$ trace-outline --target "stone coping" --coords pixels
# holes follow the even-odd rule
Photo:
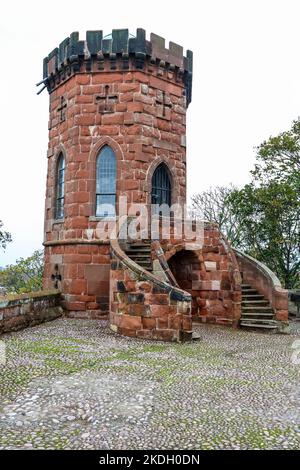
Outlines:
[[[3,308],[7,308],[7,307],[12,305],[13,304],[17,304],[18,302],[22,303],[26,303],[32,300],[42,300],[51,297],[58,297],[61,295],[60,291],[55,290],[51,290],[49,291],[37,291],[21,294],[10,294],[6,296],[0,296],[0,309]]]
[[[223,245],[225,250],[233,265],[233,269],[238,275],[236,279],[235,280],[235,286],[239,291],[241,288],[242,280],[241,276],[240,269],[237,259],[235,255],[235,250],[230,244],[228,240],[222,232],[220,232],[220,239]]]
[[[244,258],[257,268],[262,274],[270,280],[272,284],[275,289],[285,290],[282,286],[281,282],[280,281],[273,271],[272,271],[263,263],[239,250],[240,249],[233,248],[233,250],[236,254],[242,258]]]

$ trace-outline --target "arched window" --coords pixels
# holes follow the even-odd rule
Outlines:
[[[62,219],[64,216],[64,192],[65,170],[65,159],[63,154],[61,153],[58,158],[57,162],[56,183],[56,197],[55,218],[58,219]]]
[[[115,207],[116,205],[116,157],[112,149],[106,144],[101,150],[97,158],[96,175],[96,216],[101,217],[114,217],[116,213]]]
[[[152,185],[151,200],[152,204],[160,205],[165,204],[171,207],[171,183],[169,173],[167,166],[161,162],[155,170],[152,179]]]

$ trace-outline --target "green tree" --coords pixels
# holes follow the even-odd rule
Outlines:
[[[252,172],[254,179],[258,178],[260,182],[268,182],[271,180],[289,182],[296,184],[299,188],[300,184],[300,120],[294,120],[290,130],[280,133],[278,136],[272,137],[265,141],[257,148],[257,152],[255,168]]]
[[[6,289],[7,293],[15,293],[19,294],[41,290],[42,288],[42,278],[44,265],[43,264],[43,250],[38,250],[33,253],[33,255],[25,259],[21,258],[16,261],[16,264],[6,266],[0,273],[0,285]]]
[[[272,136],[261,144],[257,149],[256,163],[252,175],[252,194],[257,197],[256,210],[253,214],[258,220],[256,228],[261,230],[261,241],[257,233],[256,242],[256,248],[258,252],[258,258],[266,262],[277,274],[287,288],[299,287],[300,277],[300,157],[300,119],[293,121],[291,128],[274,137]]]
[[[11,234],[8,232],[3,230],[3,223],[0,219],[0,248],[4,250],[5,250],[7,243],[11,242],[12,241]]]
[[[243,189],[232,192],[228,201],[233,212],[240,221],[243,235],[243,243],[237,246],[253,257],[263,262],[276,273],[286,288],[295,288],[299,286],[300,259],[299,253],[300,243],[300,195],[295,186],[286,181],[270,181],[258,186],[249,183]]]

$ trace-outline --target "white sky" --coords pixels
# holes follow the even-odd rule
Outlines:
[[[300,0],[166,0],[136,1],[114,0],[110,2],[98,0],[73,1],[51,0],[51,2],[11,0],[0,4],[0,56],[1,60],[0,93],[1,164],[0,169],[0,217],[14,238],[4,254],[0,251],[0,266],[14,262],[16,258],[28,256],[42,245],[48,129],[48,94],[46,90],[37,97],[35,85],[42,77],[42,59],[73,31],[79,31],[83,40],[86,30],[102,29],[106,35],[114,28],[129,28],[132,33],[139,27],[146,29],[148,38],[153,32],[194,51],[193,99],[188,111],[188,187],[190,195],[212,185],[233,183],[241,185],[247,182],[254,159],[254,147],[270,136],[288,128],[293,120],[300,114]]]

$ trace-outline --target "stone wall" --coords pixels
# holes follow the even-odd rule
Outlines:
[[[0,297],[0,334],[3,333],[19,330],[30,326],[34,326],[41,323],[52,320],[61,316],[63,312],[62,308],[60,306],[60,293],[55,291],[53,292],[33,292],[28,294],[18,295],[13,295],[5,297]]]

